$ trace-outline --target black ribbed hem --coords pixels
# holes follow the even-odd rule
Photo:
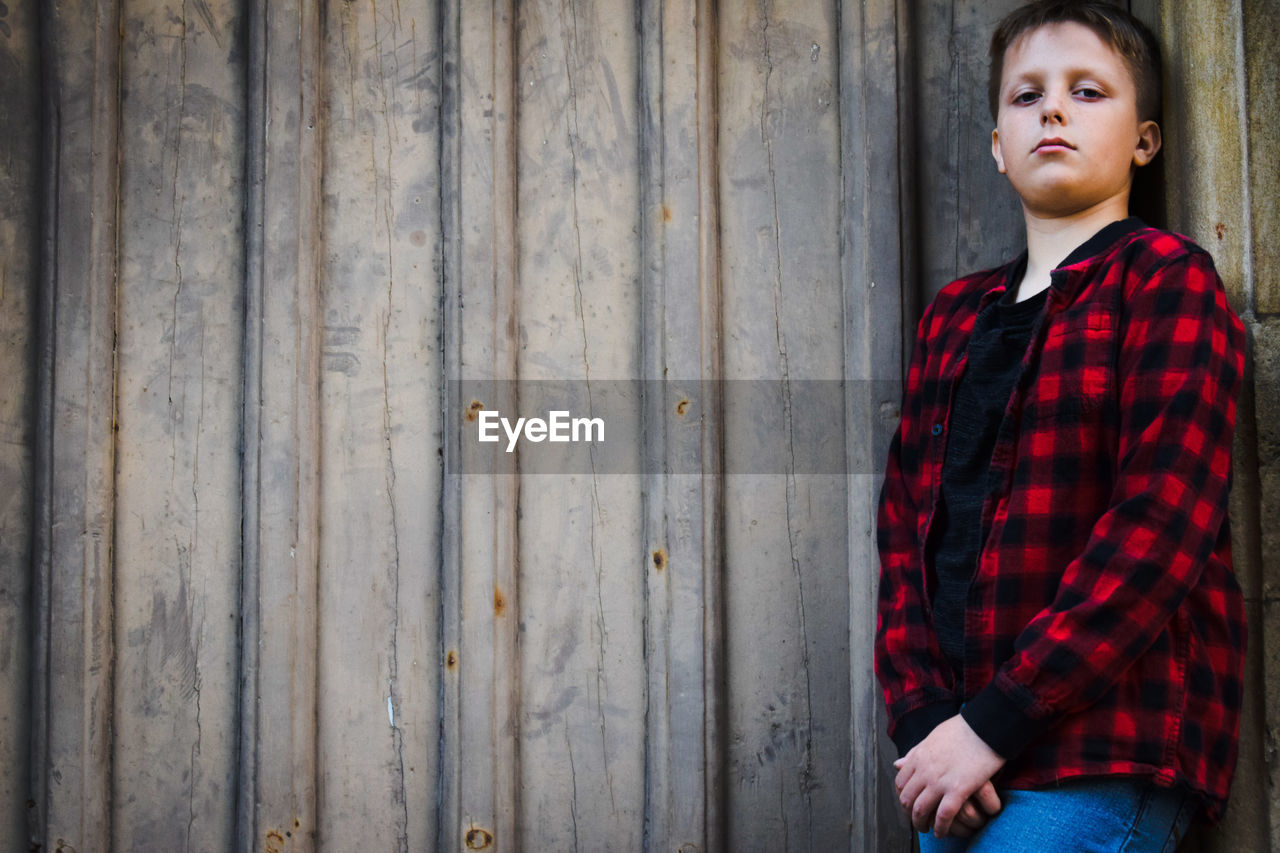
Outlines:
[[[1032,742],[1053,725],[1055,718],[1033,718],[1009,696],[998,688],[993,681],[966,703],[960,713],[973,731],[997,753],[1007,761],[1016,757]]]
[[[941,701],[925,705],[905,714],[897,723],[892,738],[898,749],[899,757],[903,756],[912,748],[928,736],[938,724],[954,716],[958,709],[958,701]]]

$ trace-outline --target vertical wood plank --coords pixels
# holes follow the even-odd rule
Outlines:
[[[1022,2],[1017,0],[977,3],[960,0],[928,0],[912,6],[911,17],[915,87],[915,146],[912,159],[906,165],[917,183],[920,200],[917,244],[908,250],[919,259],[926,302],[955,277],[1000,263],[1016,254],[1025,244],[1020,204],[1012,188],[997,172],[989,149],[993,126],[986,95],[988,45],[995,22]]]
[[[309,851],[316,846],[316,716],[317,593],[319,550],[319,379],[321,324],[319,313],[321,177],[323,165],[319,10],[312,4],[278,4],[257,0],[249,6],[249,114],[252,133],[247,142],[249,194],[246,272],[245,503],[241,701],[242,729],[240,800],[238,808],[239,844],[244,850]]]
[[[693,851],[724,850],[721,816],[724,750],[723,709],[723,613],[720,590],[723,574],[721,525],[722,477],[719,470],[721,426],[718,213],[716,206],[716,170],[714,14],[710,2],[645,3],[641,8],[641,136],[642,364],[646,393],[644,437],[646,576],[645,653],[647,674],[645,843],[648,849]]]
[[[325,24],[326,143],[322,383],[322,531],[319,604],[319,828],[325,850],[422,850],[434,847],[438,830],[434,798],[439,730],[438,608],[441,388],[438,270],[440,241],[438,112],[440,81],[438,11],[433,2],[331,4]]]
[[[843,197],[843,262],[848,485],[851,796],[852,851],[910,851],[913,838],[896,798],[892,782],[894,749],[886,735],[884,703],[874,675],[873,653],[879,566],[875,522],[882,468],[890,437],[898,422],[903,377],[896,354],[904,350],[903,331],[918,282],[910,276],[902,252],[915,238],[912,200],[903,190],[915,186],[900,179],[905,152],[911,151],[913,109],[903,85],[903,63],[913,55],[899,43],[908,12],[904,4],[888,0],[842,10],[840,25],[841,114]]]
[[[30,607],[35,445],[35,367],[41,207],[41,98],[40,49],[37,26],[37,2],[9,3],[0,18],[0,63],[6,70],[5,86],[0,87],[0,126],[7,128],[0,140],[0,244],[5,247],[0,260],[0,375],[6,377],[0,385],[0,590],[0,625],[7,626],[0,638],[0,766],[7,769],[0,781],[0,848],[17,850],[27,846],[30,721],[31,637],[34,615]]]
[[[1170,227],[1187,234],[1210,251],[1238,312],[1246,308],[1247,210],[1241,199],[1247,198],[1248,164],[1245,150],[1246,116],[1244,67],[1237,48],[1242,22],[1238,2],[1221,0],[1188,6],[1164,2],[1162,28],[1168,60],[1165,77],[1167,112],[1163,126]],[[1209,91],[1231,93],[1226,97],[1206,97]]]
[[[223,0],[188,9],[182,3],[129,0],[122,7],[122,121],[129,142],[121,147],[118,327],[118,401],[115,626],[117,655],[113,736],[114,840],[115,849],[223,850],[233,848],[237,697],[236,693],[239,592],[243,303],[243,75],[236,48],[240,22],[236,3]]]
[[[461,835],[461,684],[458,655],[460,650],[461,520],[463,513],[463,479],[455,472],[460,458],[462,430],[457,418],[463,406],[457,384],[449,382],[460,372],[462,361],[462,201],[465,176],[462,161],[462,151],[474,150],[485,137],[486,124],[496,124],[498,113],[490,105],[489,122],[480,121],[479,137],[465,148],[463,105],[472,99],[462,97],[465,86],[478,85],[482,96],[493,102],[492,75],[493,52],[483,37],[464,54],[461,48],[464,33],[492,34],[479,23],[491,19],[492,9],[455,0],[442,0],[440,36],[441,62],[440,146],[441,284],[443,307],[443,361],[445,389],[442,395],[444,477],[441,490],[441,547],[438,669],[440,674],[440,763],[437,776],[437,801],[440,808],[436,849],[455,847]],[[492,194],[491,171],[482,168],[480,186]],[[484,12],[469,20],[464,16],[467,9]],[[479,55],[473,67],[464,60]]]
[[[1249,643],[1260,663],[1253,684],[1263,685],[1260,704],[1265,708],[1262,731],[1240,745],[1256,756],[1280,734],[1280,681],[1275,674],[1280,668],[1280,610],[1274,592],[1280,584],[1280,532],[1268,520],[1280,517],[1280,399],[1280,259],[1280,248],[1273,237],[1280,231],[1280,141],[1271,129],[1280,113],[1280,38],[1269,24],[1280,12],[1277,0],[1245,0],[1241,4],[1239,42],[1244,75],[1247,172],[1246,221],[1245,296],[1256,316],[1252,325],[1255,376],[1251,380],[1257,432],[1251,446],[1257,456],[1257,491],[1247,486],[1252,453],[1237,454],[1237,504],[1232,507],[1233,521],[1252,509],[1257,527],[1233,528],[1236,543],[1243,541],[1259,567],[1261,632],[1253,628]],[[1238,790],[1265,789],[1270,851],[1280,849],[1280,800],[1275,783],[1280,779],[1280,761],[1270,748],[1258,775],[1265,773],[1266,785],[1250,772],[1239,775]],[[1227,851],[1236,836],[1224,834],[1216,849]],[[1230,818],[1232,829],[1248,820],[1248,814]],[[1241,418],[1247,412],[1242,401]]]
[[[1280,4],[1275,0],[1244,0],[1239,4],[1241,61],[1243,65],[1244,109],[1247,137],[1244,143],[1247,150],[1249,175],[1248,214],[1250,237],[1249,269],[1254,302],[1253,308],[1259,315],[1280,315],[1280,251],[1273,240],[1266,237],[1280,232],[1280,144],[1269,130],[1280,113],[1280,82],[1275,71],[1280,67],[1280,40],[1268,24],[1280,11]],[[1265,380],[1274,381],[1280,378],[1272,374]]]
[[[111,837],[111,703],[114,656],[112,631],[114,478],[114,346],[116,295],[116,203],[119,76],[117,2],[78,2],[42,6],[47,93],[49,102],[42,291],[37,469],[35,686],[33,700],[34,842],[52,850],[63,844],[84,850]]]
[[[266,146],[265,119],[267,103],[265,79],[266,35],[266,2],[253,2],[244,6],[245,74],[245,159],[244,272],[243,405],[241,485],[242,520],[240,625],[238,649],[238,773],[235,798],[235,836],[238,849],[253,849],[257,846],[258,700],[258,674],[261,658],[258,645],[261,615],[258,597],[260,582],[260,538],[252,532],[260,524],[259,473],[261,468],[260,435],[263,340],[262,332]]]
[[[441,157],[443,276],[445,306],[443,419],[447,476],[444,483],[441,594],[442,739],[440,849],[523,850],[518,820],[520,760],[517,743],[519,682],[517,625],[520,603],[517,575],[516,509],[520,484],[509,465],[499,464],[491,475],[465,473],[461,466],[466,417],[473,402],[510,412],[514,398],[507,384],[488,385],[495,395],[464,399],[462,380],[513,380],[516,376],[516,12],[510,0],[482,4],[458,1],[445,5],[442,47]]]
[[[518,31],[518,275],[516,328],[521,339],[517,369],[523,396],[530,383],[572,384],[581,394],[582,416],[594,416],[605,383],[639,376],[639,199],[637,100],[638,45],[634,4],[621,0],[590,2],[546,0],[521,4]],[[519,548],[521,839],[529,849],[636,849],[642,844],[644,743],[643,572],[650,558],[642,536],[641,486],[634,464],[624,476],[586,471],[520,477]],[[636,419],[615,418],[613,440],[641,458]]]
[[[725,373],[730,385],[725,412],[726,613],[730,707],[729,849],[832,849],[849,847],[849,599],[843,408],[839,379],[844,369],[840,239],[840,195],[836,10],[832,4],[756,2],[720,6],[720,125]],[[828,474],[797,468],[792,455],[815,458],[810,438],[826,434],[834,440]],[[750,449],[773,441],[783,449],[762,472]],[[776,388],[775,403],[760,407],[759,388]],[[804,398],[825,403],[820,414],[799,404]]]

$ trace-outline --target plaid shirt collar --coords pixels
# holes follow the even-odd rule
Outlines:
[[[1105,226],[1071,252],[1051,273],[1049,300],[1058,305],[1069,304],[1074,298],[1081,282],[1085,279],[1094,262],[1108,256],[1110,247],[1147,227],[1139,217],[1131,216],[1125,219],[1112,222]],[[1028,254],[1025,248],[1019,255],[1006,264],[993,270],[992,279],[993,286],[980,298],[979,310],[1000,297],[1015,284],[1025,270]]]

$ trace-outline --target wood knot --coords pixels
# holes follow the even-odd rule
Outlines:
[[[468,849],[477,850],[487,849],[492,843],[493,839],[492,834],[481,828],[473,827],[466,832],[465,841]]]

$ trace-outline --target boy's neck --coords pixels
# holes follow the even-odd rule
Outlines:
[[[1122,196],[1108,199],[1090,208],[1070,215],[1042,217],[1024,208],[1028,255],[1025,273],[1018,287],[1017,299],[1021,301],[1035,295],[1049,286],[1051,271],[1059,266],[1070,253],[1107,225],[1128,217],[1128,193]]]

